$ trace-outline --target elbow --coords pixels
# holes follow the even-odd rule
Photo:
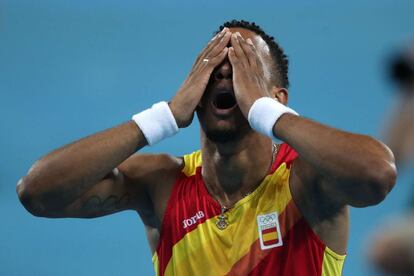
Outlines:
[[[25,209],[34,216],[52,218],[60,217],[62,211],[67,204],[67,199],[62,197],[62,192],[57,181],[57,177],[52,175],[57,173],[50,173],[47,162],[40,160],[35,163],[29,170],[26,176],[22,177],[17,183],[16,190],[18,198]]]
[[[376,205],[382,202],[387,196],[395,185],[397,177],[397,172],[395,164],[392,162],[383,161],[381,164],[372,167],[370,174],[372,179],[368,183],[368,188],[370,196],[367,205]]]
[[[40,197],[34,192],[33,185],[26,175],[25,177],[21,178],[18,183],[16,187],[16,189],[17,195],[21,203],[28,212],[35,216],[40,217],[44,217],[46,216],[45,212],[45,208],[41,202]]]

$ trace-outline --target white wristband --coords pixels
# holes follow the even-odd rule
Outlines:
[[[179,129],[176,122],[174,117],[169,107],[168,103],[163,101],[153,105],[152,107],[143,111],[132,116],[132,120],[136,123],[142,132],[146,139],[149,145],[153,145],[157,143],[165,138],[172,136],[177,133]]]
[[[251,127],[258,132],[275,140],[276,138],[273,134],[273,127],[276,122],[283,114],[288,113],[299,115],[294,110],[280,103],[276,100],[269,97],[263,97],[256,100],[251,107],[248,114],[248,121]]]

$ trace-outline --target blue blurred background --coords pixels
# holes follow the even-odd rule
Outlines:
[[[17,200],[15,186],[19,178],[25,174],[33,162],[49,151],[81,137],[126,121],[130,116],[157,101],[170,99],[186,76],[197,54],[220,24],[234,18],[255,21],[280,42],[290,57],[290,105],[303,115],[333,126],[350,131],[368,134],[379,138],[382,121],[387,115],[394,100],[394,88],[386,79],[385,58],[397,48],[414,37],[414,1],[408,1],[295,1],[264,1],[260,3],[251,1],[182,1],[178,3],[157,1],[149,3],[137,1],[39,1],[1,0],[0,5],[0,126],[0,275],[40,275],[44,276],[83,275],[153,275],[151,256],[140,219],[134,212],[126,212],[93,220],[36,218],[27,213]],[[366,248],[373,231],[380,228],[385,218],[404,209],[410,191],[409,172],[401,172],[397,185],[385,202],[378,206],[351,210],[351,231],[348,257],[345,264],[344,275],[377,275],[366,261]],[[199,147],[198,125],[196,119],[190,128],[183,130],[176,136],[144,151],[149,152],[166,152],[180,156]]]

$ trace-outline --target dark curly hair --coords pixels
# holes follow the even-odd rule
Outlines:
[[[275,79],[276,83],[282,87],[287,88],[289,87],[288,70],[288,58],[284,51],[275,40],[274,37],[270,36],[263,31],[263,29],[254,22],[250,22],[242,20],[236,20],[235,19],[226,22],[218,28],[220,29],[213,34],[216,34],[221,31],[224,27],[231,28],[235,28],[237,27],[247,29],[256,33],[266,42],[270,49],[271,55],[273,56],[275,64],[275,70],[278,74],[272,74]]]

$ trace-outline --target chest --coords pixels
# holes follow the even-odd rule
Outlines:
[[[265,247],[266,243],[273,245],[281,244],[282,224],[296,219],[299,215],[292,201],[287,182],[280,178],[270,177],[264,180],[257,189],[239,201],[231,208],[224,212],[218,202],[209,195],[203,182],[199,178],[184,179],[171,198],[171,203],[167,208],[162,231],[170,233],[173,244],[180,243],[186,248],[198,243],[203,244],[214,241],[214,247],[220,247],[222,251],[231,256],[235,251],[241,250],[236,244],[249,245],[248,239],[252,243],[257,240]]]

